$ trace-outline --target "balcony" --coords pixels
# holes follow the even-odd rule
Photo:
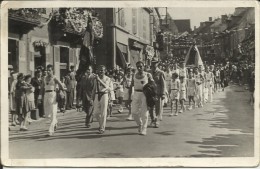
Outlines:
[[[41,24],[41,18],[42,8],[20,8],[16,9],[14,8],[10,8],[8,12],[9,19],[14,20],[20,22],[26,23],[31,25],[36,26],[40,24]]]

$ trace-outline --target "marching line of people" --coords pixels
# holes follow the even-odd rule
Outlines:
[[[150,126],[158,129],[163,118],[163,109],[170,103],[171,112],[169,116],[177,116],[185,111],[203,107],[206,103],[212,102],[214,93],[221,91],[228,85],[228,76],[223,65],[217,67],[205,65],[204,70],[202,64],[197,67],[185,67],[185,63],[181,62],[179,67],[177,63],[172,65],[167,65],[164,71],[160,67],[160,63],[155,57],[151,63],[151,69],[141,61],[136,62],[136,70],[129,66],[127,67],[125,73],[122,69],[116,73],[112,71],[107,70],[104,65],[99,65],[95,74],[92,66],[88,66],[84,74],[77,84],[75,80],[74,66],[66,77],[61,77],[61,81],[55,77],[52,65],[48,65],[43,76],[41,70],[37,70],[33,79],[29,74],[25,76],[21,73],[12,73],[13,80],[10,86],[10,110],[12,114],[12,125],[20,124],[20,131],[27,131],[28,123],[30,123],[30,112],[38,108],[41,117],[46,117],[50,118],[49,132],[48,136],[52,136],[57,129],[58,125],[57,113],[58,109],[64,113],[66,109],[75,108],[73,103],[74,97],[73,90],[77,87],[76,102],[77,108],[81,107],[86,114],[85,123],[86,128],[90,128],[93,122],[94,117],[99,123],[98,133],[101,134],[105,133],[107,119],[114,115],[112,114],[115,102],[118,101],[118,113],[122,113],[125,107],[128,111],[127,120],[136,122],[139,135],[146,135],[150,115]],[[71,97],[68,102],[67,97]]]

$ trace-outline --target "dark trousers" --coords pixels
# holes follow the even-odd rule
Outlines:
[[[74,89],[73,89],[69,92],[67,92],[67,101],[66,108],[72,108],[73,107],[74,97]]]
[[[161,114],[162,112],[163,105],[162,104],[162,97],[158,97],[158,100],[156,101],[154,106],[150,108],[149,112],[152,122],[154,122],[158,123],[158,120],[157,120]],[[155,112],[154,110],[155,108]]]
[[[35,106],[39,111],[39,116],[42,117],[45,115],[44,110],[43,102],[38,102],[40,101],[38,99],[39,95],[35,95]],[[42,98],[42,101],[44,100],[44,95]]]
[[[85,101],[84,105],[83,103],[83,108],[86,113],[86,115],[85,124],[88,125],[92,122],[93,116],[93,103],[92,103],[89,101]]]

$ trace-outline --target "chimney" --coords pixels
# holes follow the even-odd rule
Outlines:
[[[211,22],[212,21],[212,17],[209,17],[209,21]]]
[[[196,30],[196,26],[194,26],[194,30]]]
[[[222,24],[225,23],[228,17],[227,15],[221,15],[221,22]]]

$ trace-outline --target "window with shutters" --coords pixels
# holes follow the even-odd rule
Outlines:
[[[125,10],[122,8],[118,8],[118,25],[122,26],[120,27],[125,27]]]
[[[133,34],[137,34],[137,8],[133,8],[132,11],[132,32]]]

